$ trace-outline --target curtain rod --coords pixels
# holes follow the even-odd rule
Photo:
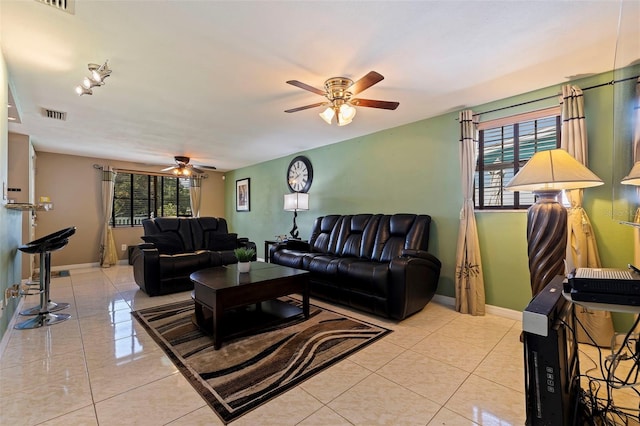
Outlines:
[[[170,173],[164,173],[149,171],[134,170],[118,168],[113,168],[114,171],[117,172],[150,175],[154,176],[173,177],[179,177],[174,175]],[[197,177],[208,178],[208,174],[194,174],[193,177]],[[93,167],[98,170],[103,170],[103,166],[94,163]],[[192,176],[186,177],[180,177],[181,178],[191,178]]]
[[[512,108],[525,105],[542,101],[558,97],[563,94],[559,93],[541,98],[528,101],[516,104],[482,112],[474,113],[473,116],[477,116],[490,113]],[[640,74],[635,76],[617,80],[613,80],[608,82],[592,86],[582,89],[583,92],[589,90],[622,82],[630,80],[639,78]]]

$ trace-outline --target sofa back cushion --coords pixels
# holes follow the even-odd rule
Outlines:
[[[385,215],[380,218],[374,245],[372,259],[376,261],[387,262],[401,254],[403,249],[428,250],[429,229],[431,218],[427,215],[403,214],[397,214],[393,215]]]
[[[227,223],[225,218],[205,217],[193,218],[191,224],[191,228],[194,247],[196,250],[203,249],[216,251],[225,250],[231,250],[237,247],[237,234],[233,234],[233,237],[229,237]]]
[[[316,218],[313,228],[309,243],[312,252],[321,253],[330,253],[335,254],[337,238],[340,226],[343,217],[339,215],[328,215],[326,216]]]
[[[357,214],[359,215],[345,216],[343,220],[337,242],[337,248],[338,254],[342,257],[356,257],[364,259],[371,259],[378,223],[381,215],[363,214]]]
[[[228,233],[227,221],[223,218],[208,217],[196,218],[160,217],[159,218],[147,219],[143,220],[142,223],[145,236],[169,233],[179,236],[183,248],[182,252],[192,252],[205,249],[214,250],[231,250],[237,247],[237,242],[234,241],[234,248],[229,241],[233,237],[227,237]],[[233,239],[237,239],[237,235],[234,234]],[[229,248],[217,248],[219,247],[231,247]]]
[[[190,222],[191,218],[170,218],[158,217],[160,218],[148,219],[143,220],[143,227],[146,235],[157,235],[163,233],[174,233],[178,235],[182,241],[184,252],[192,252],[195,250],[192,237]]]
[[[184,253],[184,248],[182,240],[177,233],[171,231],[149,235],[145,235],[141,237],[146,243],[153,243],[160,254],[166,254],[171,255],[180,253]]]

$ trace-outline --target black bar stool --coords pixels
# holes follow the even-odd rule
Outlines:
[[[30,295],[41,294],[44,290],[44,284],[43,277],[45,271],[49,271],[48,274],[50,280],[50,256],[41,253],[43,243],[54,243],[59,240],[66,239],[75,233],[76,227],[70,227],[55,232],[35,240],[17,248],[27,254],[41,254],[40,259],[40,277],[38,282],[26,284],[30,286],[34,284],[39,286],[38,292],[29,289],[21,293],[21,295]],[[49,300],[47,302],[48,312],[53,312],[66,309],[70,306],[68,303],[56,303]],[[24,310],[18,314],[25,316],[39,315],[41,308],[41,304]]]
[[[20,312],[21,315],[36,315],[35,317],[26,321],[19,323],[14,326],[15,329],[30,329],[37,328],[47,325],[52,325],[69,319],[72,316],[68,314],[54,314],[53,312],[68,308],[70,304],[66,303],[58,304],[50,300],[51,261],[50,260],[51,252],[62,249],[68,244],[68,238],[76,232],[76,227],[70,227],[45,236],[19,247],[20,251],[31,254],[40,254],[40,276],[39,280],[40,284],[40,305]]]

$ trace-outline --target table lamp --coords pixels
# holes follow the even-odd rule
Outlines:
[[[562,190],[587,188],[602,185],[603,181],[566,151],[561,149],[536,152],[504,188],[508,190],[533,192],[536,196],[536,202],[528,209],[527,220],[527,234],[529,265],[532,293],[535,297],[556,275],[564,274],[564,260],[566,255],[567,233],[567,209],[557,200]]]
[[[293,226],[290,232],[292,239],[299,239],[299,235],[297,225],[296,226],[297,211],[305,211],[309,210],[309,193],[296,192],[287,194],[284,195],[284,211],[294,211]]]
[[[629,185],[640,186],[640,160],[633,165],[633,166],[629,174],[622,179],[620,183],[622,184]]]

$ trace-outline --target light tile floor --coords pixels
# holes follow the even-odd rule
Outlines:
[[[178,371],[168,358],[130,314],[131,310],[188,299],[190,292],[150,298],[134,284],[131,266],[122,265],[106,269],[71,270],[71,276],[52,279],[52,300],[71,303],[72,320],[41,329],[7,332],[5,349],[0,358],[0,424],[23,425],[211,425],[222,424],[216,415]],[[421,312],[401,322],[394,322],[335,307],[331,308],[394,329],[393,333],[237,420],[234,425],[520,425],[525,423],[523,364],[520,322],[491,315],[480,317],[459,314],[449,307],[432,302]],[[36,305],[37,299],[30,295],[24,306]]]

